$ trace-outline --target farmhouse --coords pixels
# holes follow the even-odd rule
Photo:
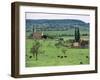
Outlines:
[[[82,49],[83,48],[88,48],[89,46],[89,40],[87,39],[81,39],[80,44]]]
[[[47,39],[49,37],[47,35],[43,35],[43,33],[41,32],[34,32],[33,35],[33,39]]]
[[[41,39],[43,34],[40,32],[34,32],[33,35],[33,39]]]
[[[89,46],[89,40],[82,39],[78,42],[73,42],[72,45],[73,48],[88,48]]]
[[[47,39],[48,36],[43,34],[43,32],[37,32],[37,30],[34,26],[33,31],[33,39]]]
[[[72,45],[72,47],[77,48],[81,47],[80,46],[80,43],[78,42],[74,42]]]

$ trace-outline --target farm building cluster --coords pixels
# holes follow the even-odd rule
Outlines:
[[[75,48],[88,48],[89,46],[89,40],[84,39],[80,39],[80,41],[79,42],[75,42],[74,39],[70,47]],[[48,36],[43,34],[43,32],[34,32],[33,35],[33,39],[47,39],[48,37]]]

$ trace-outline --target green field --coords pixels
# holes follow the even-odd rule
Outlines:
[[[26,67],[32,67],[39,66],[37,67],[44,66],[58,66],[75,65],[82,65],[89,64],[90,60],[89,47],[89,39],[90,23],[88,22],[86,22],[80,19],[65,19],[61,18],[63,19],[28,19],[24,20],[26,21],[26,45],[25,49],[26,51],[26,55],[25,59]]]
[[[69,29],[65,31],[39,31],[44,33],[43,34],[50,36],[55,36],[53,37],[57,36],[56,37],[60,35],[60,36],[64,35],[68,35],[67,39],[68,37],[69,39],[70,35],[74,36],[75,32],[75,29]],[[81,28],[80,31],[80,35],[85,34],[89,34],[89,31],[87,30],[85,30]],[[30,36],[30,34],[34,33],[32,32],[26,32],[26,37]],[[74,38],[74,37],[73,36],[73,38]]]
[[[87,48],[77,48],[61,47],[57,47],[56,48],[55,43],[57,43],[56,39],[49,39],[43,40],[45,39],[38,40],[41,45],[39,49],[38,58],[38,60],[36,60],[35,55],[34,57],[30,51],[32,47],[35,42],[35,40],[33,39],[26,39],[26,67],[30,67],[41,66],[56,66],[61,65],[59,66],[63,65],[61,66],[68,65],[76,65],[85,64],[89,64],[89,49]],[[64,40],[72,39],[72,37],[64,37]],[[63,53],[63,50],[65,50],[65,53]],[[30,57],[31,55],[31,59]]]

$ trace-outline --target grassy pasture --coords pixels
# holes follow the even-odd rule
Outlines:
[[[30,49],[31,49],[34,42],[34,40],[32,39],[26,39],[26,67],[30,67],[41,66],[56,66],[61,65],[59,66],[64,65],[62,66],[67,65],[76,65],[85,64],[89,64],[89,50],[88,48],[82,49],[84,48],[79,49],[81,48],[66,48],[68,47],[65,48],[61,47],[57,48],[54,44],[58,42],[54,39],[52,40],[53,39],[49,39],[43,40],[44,39],[38,40],[40,42],[41,46],[39,49],[40,53],[39,51],[38,57],[38,60],[35,59],[35,58],[30,51]],[[64,37],[64,40],[72,39],[72,37]],[[66,53],[65,54],[61,51],[64,49],[66,50]],[[32,58],[29,57],[32,56]]]
[[[90,55],[89,52],[89,48],[87,47],[73,48],[72,49],[72,45],[73,41],[75,43],[75,32],[76,27],[79,27],[80,39],[81,39],[79,44],[83,45],[81,43],[81,42],[87,40],[87,43],[89,40],[89,27],[90,23],[86,23],[80,20],[70,19],[62,20],[64,19],[59,20],[55,19],[51,20],[47,19],[48,20],[42,19],[44,20],[31,20],[26,19],[26,44],[25,48],[26,52],[25,60],[26,67],[30,67],[51,66],[57,66],[74,65],[82,65],[89,64],[89,59]],[[47,36],[49,38],[45,39],[41,39],[36,42],[35,37],[33,40],[33,33],[35,33],[36,32],[43,32],[43,35]],[[32,54],[32,49],[33,51],[33,53],[38,53],[38,55],[37,57]],[[86,42],[87,46],[88,46],[88,42],[87,44]],[[62,41],[62,42],[59,41],[63,40]],[[85,44],[84,42],[83,46]],[[37,48],[37,52],[36,50]],[[38,44],[35,44],[36,43]],[[37,45],[39,46],[36,46]]]

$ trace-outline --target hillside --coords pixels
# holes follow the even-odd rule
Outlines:
[[[86,23],[80,20],[69,19],[65,19],[55,20],[57,19],[52,20],[48,20],[44,19],[40,20],[33,20],[27,19],[26,22],[26,29],[27,31],[31,31],[31,30],[33,27],[38,28],[36,29],[41,31],[42,30],[48,31],[53,30],[58,30],[56,31],[61,30],[62,31],[63,30],[67,30],[71,28],[78,27],[85,29],[88,29],[89,27],[89,23]]]
[[[33,33],[33,29],[34,27],[37,32],[41,32],[41,31],[45,33],[45,34],[52,35],[74,35],[74,33],[75,27],[79,27],[81,34],[89,34],[89,23],[86,23],[80,20],[70,19],[58,19],[60,20],[56,19],[54,19],[50,20],[52,19],[48,20],[44,19],[36,20],[31,20],[27,19],[26,22],[26,35],[28,36],[32,34]]]

